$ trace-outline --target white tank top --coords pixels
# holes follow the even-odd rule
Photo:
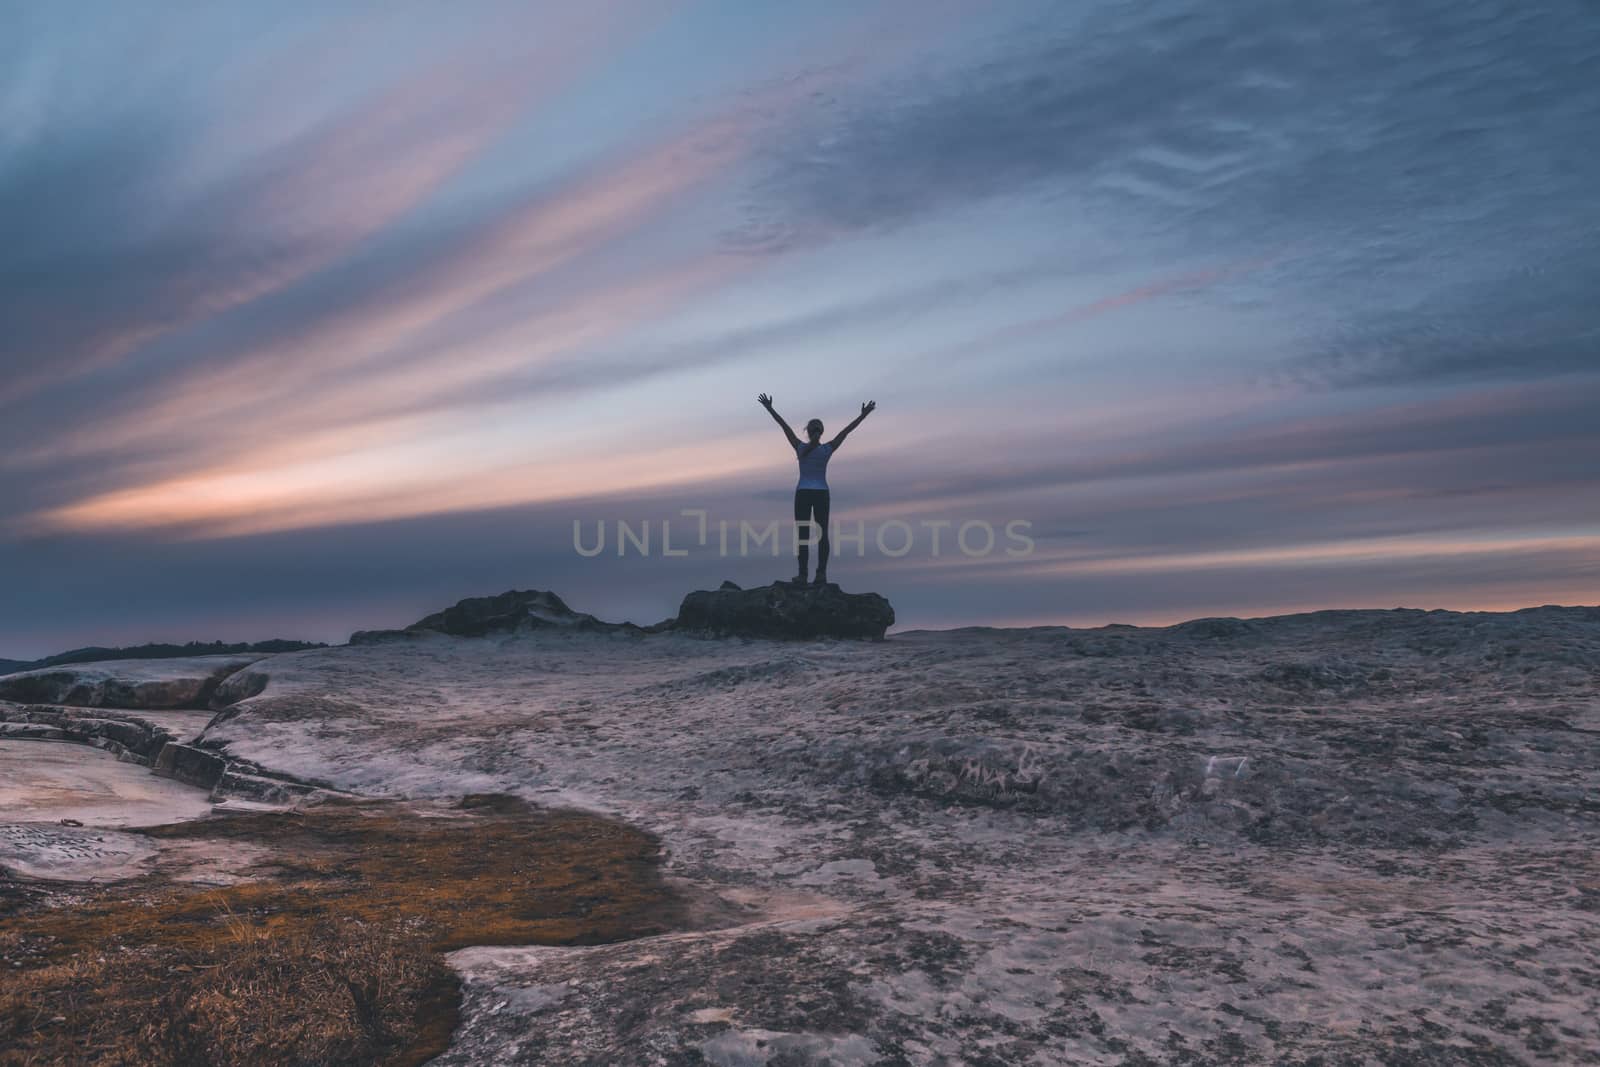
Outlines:
[[[827,490],[826,469],[832,450],[831,444],[821,443],[806,453],[807,444],[803,443],[795,447],[799,465],[799,480],[796,489],[808,489]]]

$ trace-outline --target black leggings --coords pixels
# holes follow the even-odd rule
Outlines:
[[[809,523],[806,528],[797,530],[799,571],[804,574],[808,568],[809,554],[809,524],[813,519],[820,528],[820,535],[817,540],[819,573],[826,570],[830,549],[828,537],[830,500],[828,489],[802,489],[795,490],[794,505],[794,518],[797,523]]]

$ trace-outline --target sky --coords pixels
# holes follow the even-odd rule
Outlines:
[[[834,581],[890,596],[901,627],[1137,623],[1347,607],[1491,610],[1600,599],[1600,25],[1588,0],[1362,0],[1312,7],[1263,0],[829,3],[85,3],[0,3],[0,657],[151,640],[344,639],[352,629],[402,625],[465,596],[539,587],[605,619],[661,620],[689,589],[790,576],[789,549],[718,552],[717,525],[787,520],[795,458],[755,398],[766,391],[793,426],[820,416],[831,438],[871,398],[879,406],[830,463],[834,519],[864,538],[835,548]],[[652,552],[617,552],[617,522],[654,530]]]

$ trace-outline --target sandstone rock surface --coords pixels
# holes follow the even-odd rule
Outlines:
[[[1550,607],[1511,613],[1345,611],[1168,626],[899,632],[880,642],[720,641],[674,631],[638,641],[553,626],[488,640],[422,640],[276,656],[267,687],[206,730],[205,748],[340,789],[418,798],[496,791],[614,814],[661,836],[670,874],[723,903],[721,926],[614,945],[466,950],[454,958],[466,984],[462,1024],[440,1064],[1072,1064],[1593,1062],[1600,1035],[1600,609]]]
[[[1330,611],[1262,619],[1202,619],[1173,626],[899,632],[880,642],[712,640],[692,631],[619,641],[608,628],[514,623],[479,640],[420,629],[411,641],[283,654],[251,666],[235,703],[190,744],[228,761],[217,792],[280,801],[306,785],[420,800],[493,792],[615,815],[661,836],[669,874],[696,897],[700,926],[618,944],[465,949],[451,957],[465,982],[461,1025],[438,1065],[689,1064],[1470,1063],[1593,1062],[1600,1041],[1600,609],[1547,607],[1514,612]],[[13,708],[18,736],[77,736],[144,749],[104,711]]]

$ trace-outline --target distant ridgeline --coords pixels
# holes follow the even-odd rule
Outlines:
[[[276,653],[328,647],[323,643],[275,639],[251,643],[189,642],[184,644],[154,643],[129,647],[112,648],[93,646],[73,650],[32,661],[0,660],[0,674],[64,665],[112,660],[143,659],[161,659],[223,654]]]

